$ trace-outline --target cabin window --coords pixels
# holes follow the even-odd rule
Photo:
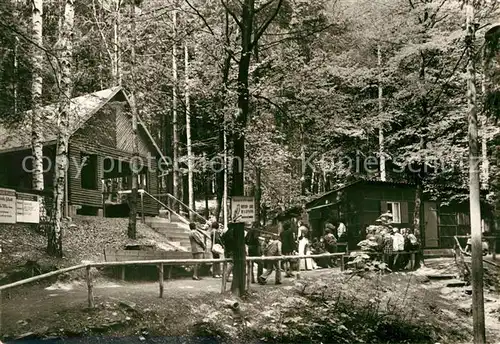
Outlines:
[[[84,189],[88,189],[97,190],[98,186],[98,162],[97,164],[98,159],[97,155],[84,153],[81,153],[81,161],[82,165],[81,176],[81,187]]]
[[[380,209],[381,213],[390,212],[393,216],[392,223],[400,223],[407,224],[411,223],[412,219],[410,218],[413,213],[409,214],[408,202],[402,201],[404,202],[396,201],[381,201]]]
[[[401,218],[401,203],[399,202],[387,202],[387,207],[389,212],[390,211],[393,217],[392,222],[395,223],[402,223]]]
[[[147,175],[146,173],[142,173],[138,175],[138,187],[139,189],[143,189],[147,191]]]

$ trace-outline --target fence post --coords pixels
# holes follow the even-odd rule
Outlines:
[[[344,253],[341,257],[341,271],[345,271],[345,256]]]
[[[162,298],[163,298],[164,286],[164,268],[163,263],[160,263],[158,267],[159,271],[159,293],[160,293],[159,297]]]
[[[251,284],[251,280],[253,272],[252,271],[253,266],[253,261],[248,261],[247,259],[246,264],[247,270],[246,281],[246,285],[247,289],[249,289]]]
[[[495,260],[496,260],[496,249],[497,237],[495,237],[492,243],[493,243],[492,252],[492,259]]]
[[[227,263],[225,260],[223,263],[222,278],[221,289],[221,293],[224,294],[226,290],[226,285]]]
[[[92,266],[88,265],[86,267],[86,276],[88,291],[88,307],[93,309],[94,305],[93,287],[92,280],[91,271],[91,267]]]
[[[233,277],[232,281],[231,288],[232,293],[240,297],[244,295],[245,291],[245,276],[246,272],[245,265],[246,260],[245,243],[245,224],[241,222],[239,223],[230,223],[229,226],[232,226],[233,234],[233,238],[235,245],[235,249],[233,259]]]

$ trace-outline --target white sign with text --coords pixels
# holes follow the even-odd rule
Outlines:
[[[15,190],[7,189],[0,188],[0,223],[9,224],[16,224],[16,194]]]
[[[255,202],[254,197],[240,196],[232,196],[231,199],[231,218],[232,222],[243,222],[249,224],[253,224],[255,221]]]
[[[37,195],[21,193],[17,193],[16,211],[17,215],[17,222],[26,223],[40,223],[40,205],[39,200]]]

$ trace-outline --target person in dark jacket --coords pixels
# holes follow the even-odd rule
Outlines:
[[[296,244],[296,239],[294,231],[291,229],[291,225],[288,221],[283,224],[283,231],[280,233],[281,249],[283,255],[288,256],[295,254],[297,249]],[[290,266],[290,261],[286,260],[284,262],[284,269],[286,274],[285,277],[292,277],[293,275]]]
[[[234,231],[230,225],[226,232],[223,233],[221,239],[223,244],[224,250],[224,254],[225,258],[233,258],[234,256],[235,245],[234,236]],[[231,275],[233,267],[233,263],[228,261],[227,266],[226,274],[222,277],[227,281],[228,281],[230,275]]]
[[[211,223],[211,233],[210,231],[212,245],[218,244],[222,246],[223,246],[222,240],[221,237],[221,233],[219,229],[219,222],[215,221]],[[214,263],[212,267],[212,276],[215,278],[220,278],[221,276],[221,263]],[[212,255],[214,259],[219,259],[221,258],[220,254],[214,253],[212,250]]]
[[[245,242],[248,247],[248,255],[251,257],[259,257],[263,255],[261,243],[259,237],[260,233],[259,228],[259,224],[256,222],[245,238]],[[256,283],[255,279],[254,270],[254,264],[257,263],[257,276],[261,276],[263,273],[263,261],[258,261],[253,263],[252,262],[251,277],[251,283]]]

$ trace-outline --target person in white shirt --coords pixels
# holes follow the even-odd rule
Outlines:
[[[398,253],[399,252],[403,252],[404,250],[404,236],[400,233],[398,228],[393,228],[393,250],[396,254],[393,265],[396,269],[401,261],[400,257]]]

